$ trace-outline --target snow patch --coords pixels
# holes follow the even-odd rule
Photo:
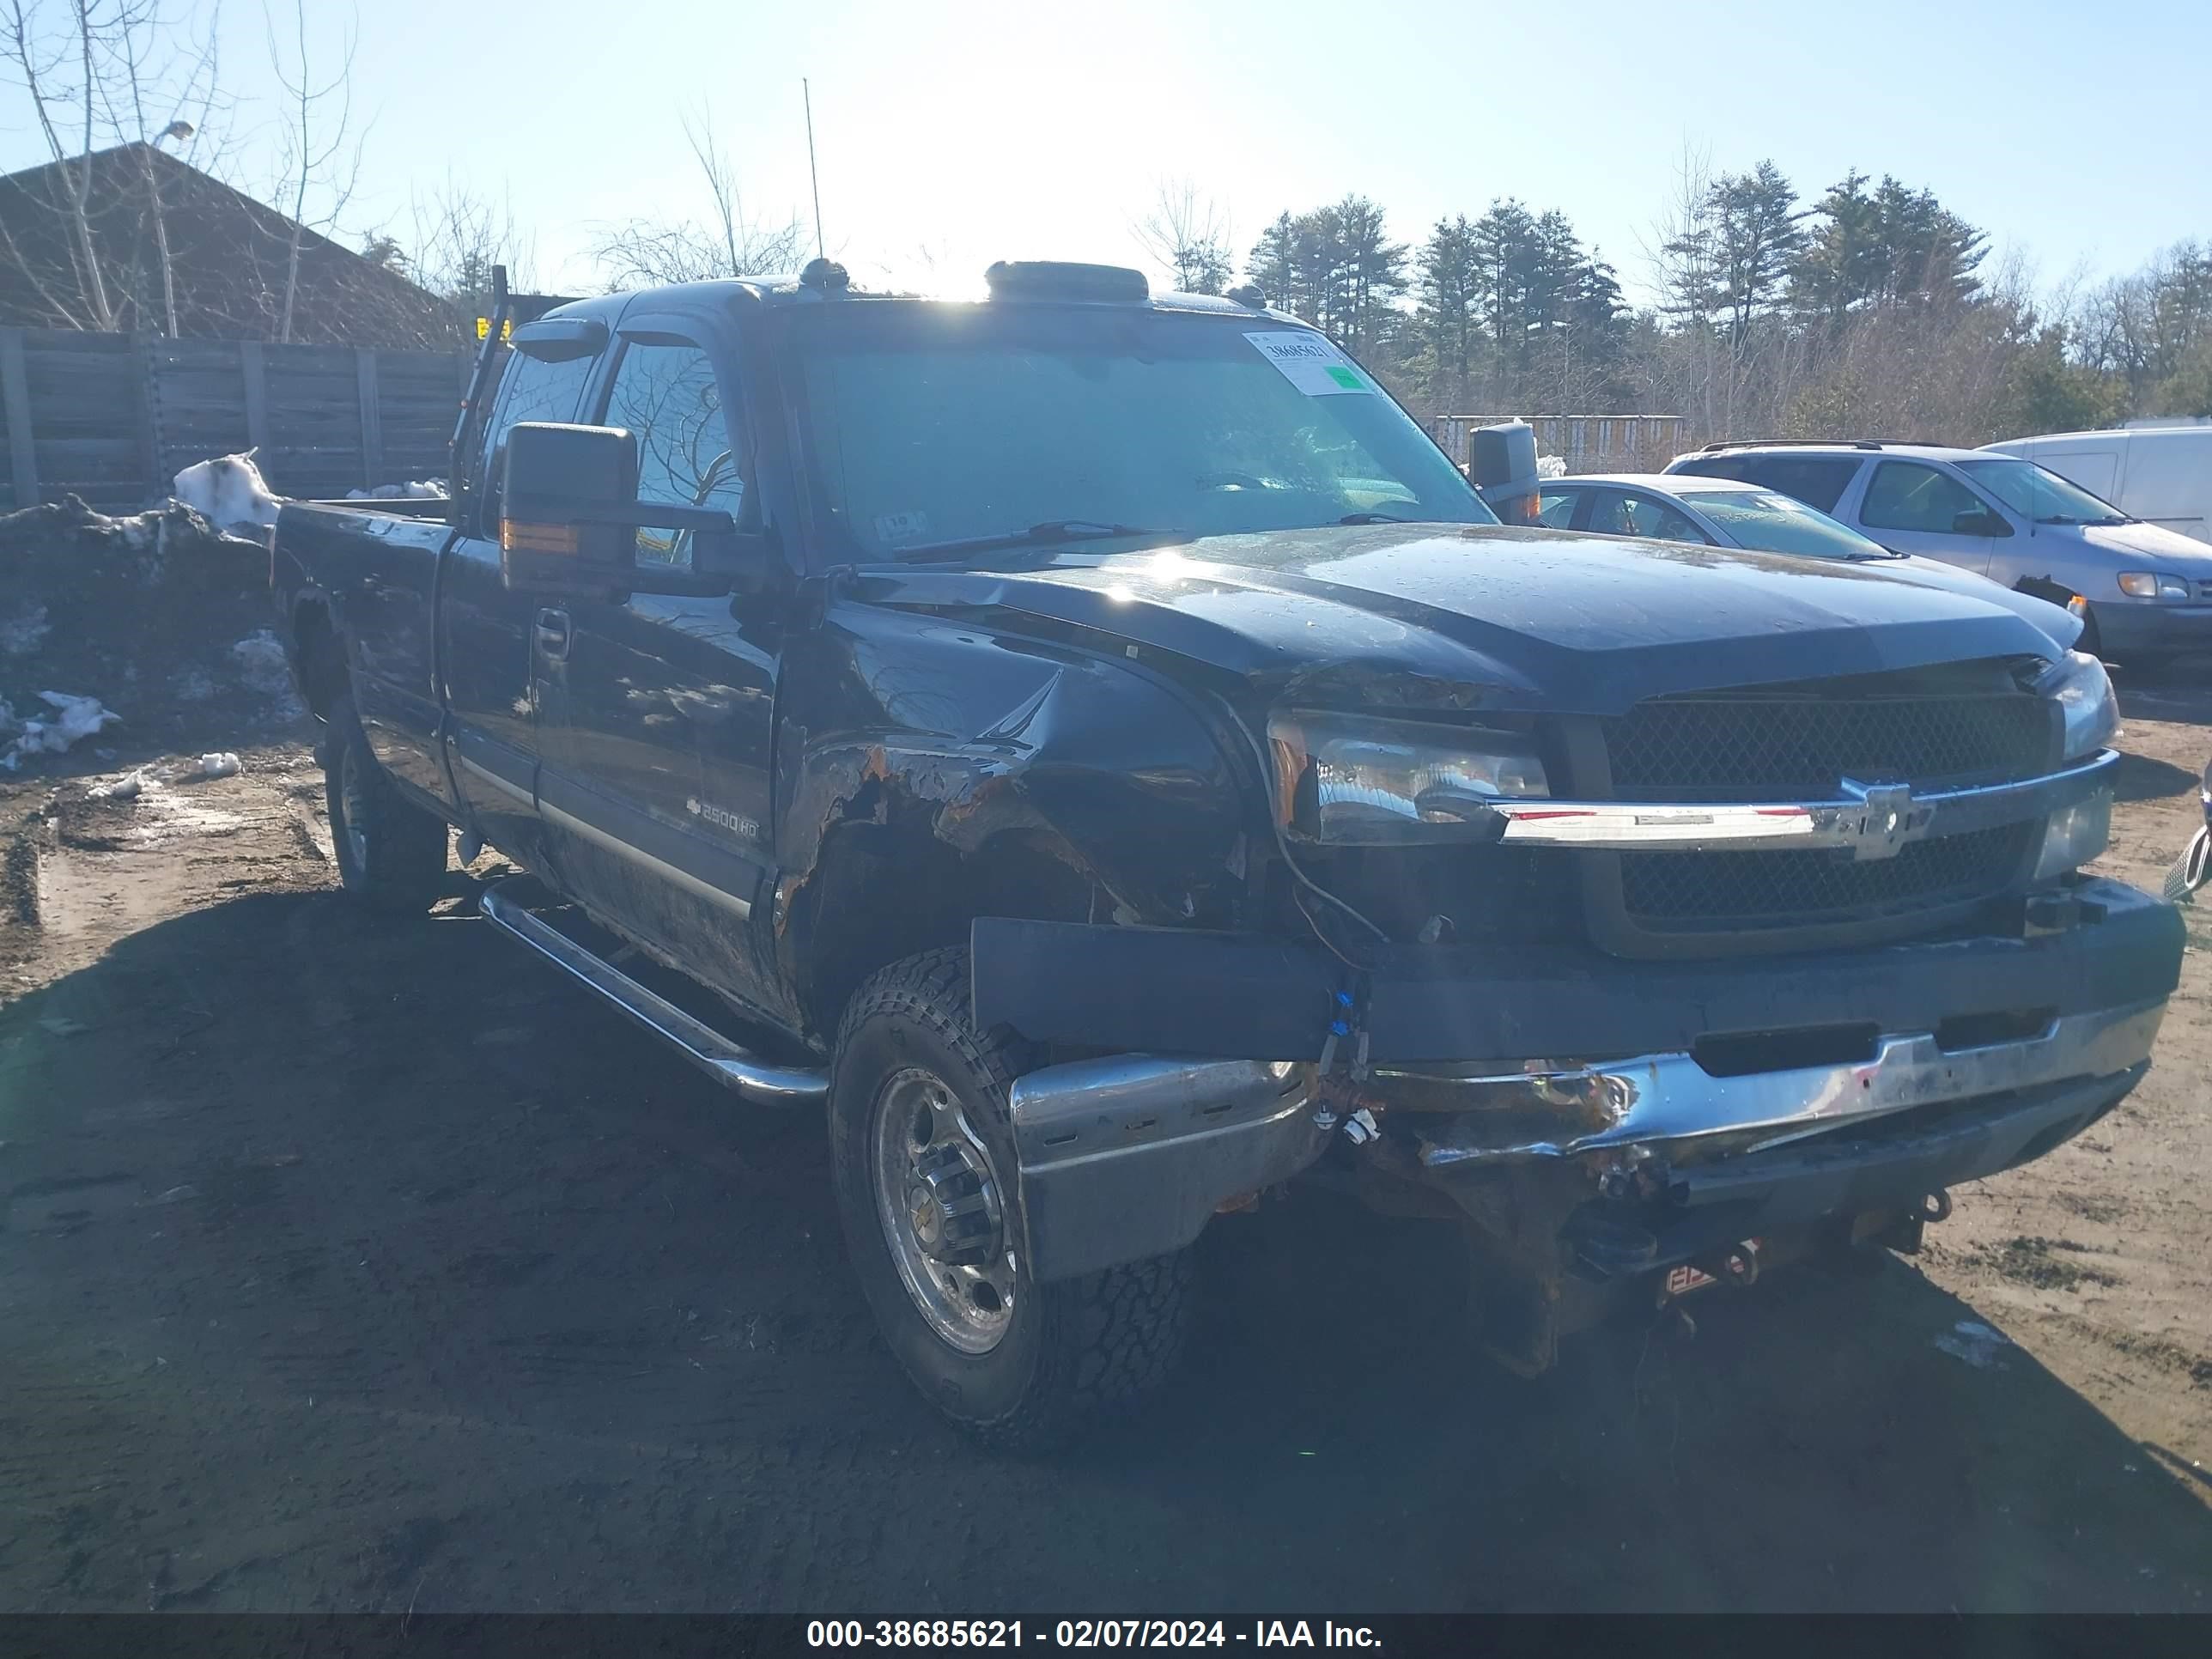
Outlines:
[[[24,757],[42,753],[64,753],[76,742],[120,720],[120,716],[105,708],[97,698],[46,691],[40,693],[40,699],[56,711],[55,718],[22,720],[20,732],[0,763],[6,770],[15,771]]]
[[[229,651],[238,665],[241,680],[250,689],[268,696],[279,696],[290,693],[291,680],[284,648],[271,629],[264,628],[234,642]]]
[[[387,500],[405,499],[446,500],[449,494],[444,479],[432,479],[397,483],[380,484],[370,489],[353,489],[347,492],[347,500]]]
[[[1975,1369],[2005,1368],[2001,1352],[2013,1345],[2008,1338],[1990,1327],[1973,1320],[1959,1321],[1950,1333],[1940,1334],[1934,1339],[1934,1346],[1961,1360]]]
[[[87,791],[88,798],[96,800],[135,800],[146,789],[158,786],[158,781],[148,774],[144,769],[140,769],[109,782],[94,786]]]
[[[1566,476],[1566,464],[1565,459],[1558,456],[1539,456],[1537,463],[1537,475],[1540,479],[1559,478]]]
[[[175,497],[222,530],[246,525],[264,532],[275,526],[278,503],[253,463],[252,450],[193,464],[181,470],[173,480]]]

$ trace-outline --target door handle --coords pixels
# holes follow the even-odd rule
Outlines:
[[[537,645],[544,657],[551,661],[564,661],[568,656],[572,635],[571,619],[565,611],[548,608],[538,611],[535,622]]]

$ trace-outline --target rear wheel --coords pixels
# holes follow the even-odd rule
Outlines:
[[[428,909],[441,894],[447,864],[449,833],[446,821],[401,796],[382,770],[368,744],[349,700],[340,699],[331,708],[325,769],[327,810],[341,880],[347,892],[377,908],[398,913],[419,913]]]
[[[1188,1252],[1047,1285],[1029,1278],[1008,1097],[1012,1081],[1034,1057],[1011,1033],[976,1034],[969,1018],[967,952],[945,949],[909,958],[877,973],[853,998],[841,1028],[832,1072],[830,1109],[834,1180],[850,1256],[890,1350],[932,1404],[964,1430],[994,1443],[1030,1449],[1060,1442],[1101,1412],[1125,1406],[1164,1382],[1181,1350],[1190,1278]]]

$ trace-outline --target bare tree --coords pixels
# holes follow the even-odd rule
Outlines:
[[[155,144],[173,142],[191,147],[207,130],[209,114],[216,96],[220,10],[211,12],[197,52],[179,52],[167,48],[157,0],[149,0],[139,15],[144,25],[117,30],[112,50],[119,82],[113,89],[122,101],[111,103],[110,124],[118,136],[130,135],[137,146],[138,171],[155,243],[157,274],[161,284],[165,334],[173,338],[179,333],[174,269],[168,237],[167,212],[154,153]],[[164,109],[172,112],[158,134],[151,127]],[[177,84],[177,64],[184,62],[181,84]]]
[[[762,225],[747,216],[730,155],[718,143],[709,118],[703,113],[684,118],[683,130],[706,189],[708,211],[705,220],[665,221],[639,219],[605,230],[591,252],[614,288],[744,276],[788,269],[798,264],[805,246],[801,227],[795,214],[780,225]]]
[[[312,60],[307,35],[305,0],[294,0],[294,37],[289,51],[279,40],[273,20],[268,26],[270,64],[283,96],[283,190],[289,200],[287,262],[276,339],[292,341],[304,240],[310,230],[325,234],[334,229],[350,200],[359,178],[363,137],[354,131],[351,100],[352,70],[358,41],[357,19],[348,27],[337,70],[326,78],[319,78]],[[315,217],[309,219],[310,194],[317,197]]]
[[[516,289],[528,290],[536,284],[535,237],[521,226],[507,196],[494,198],[449,177],[435,190],[410,201],[409,236],[403,264],[415,282],[435,295],[458,301],[480,301],[489,295],[493,267],[504,264]]]
[[[140,300],[115,246],[104,245],[100,227],[116,209],[125,225],[142,211],[151,226],[163,322],[173,334],[178,324],[163,200],[152,146],[163,142],[191,143],[205,130],[216,95],[216,17],[169,15],[160,0],[6,0],[0,12],[0,70],[23,88],[53,167],[39,204],[61,222],[60,257],[43,262],[0,225],[0,253],[19,270],[54,319],[71,327],[106,331],[131,326]],[[137,145],[137,166],[128,190],[118,185],[121,173],[98,160],[104,144]]]
[[[1132,228],[1138,240],[1156,263],[1170,272],[1176,291],[1216,295],[1224,292],[1235,269],[1234,234],[1227,215],[1212,198],[1200,198],[1195,183],[1188,179],[1159,181],[1152,209]]]

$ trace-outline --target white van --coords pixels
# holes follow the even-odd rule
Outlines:
[[[1985,448],[2033,460],[2138,519],[2212,543],[2212,422],[2137,422],[2118,429],[2028,437],[1986,445]]]

